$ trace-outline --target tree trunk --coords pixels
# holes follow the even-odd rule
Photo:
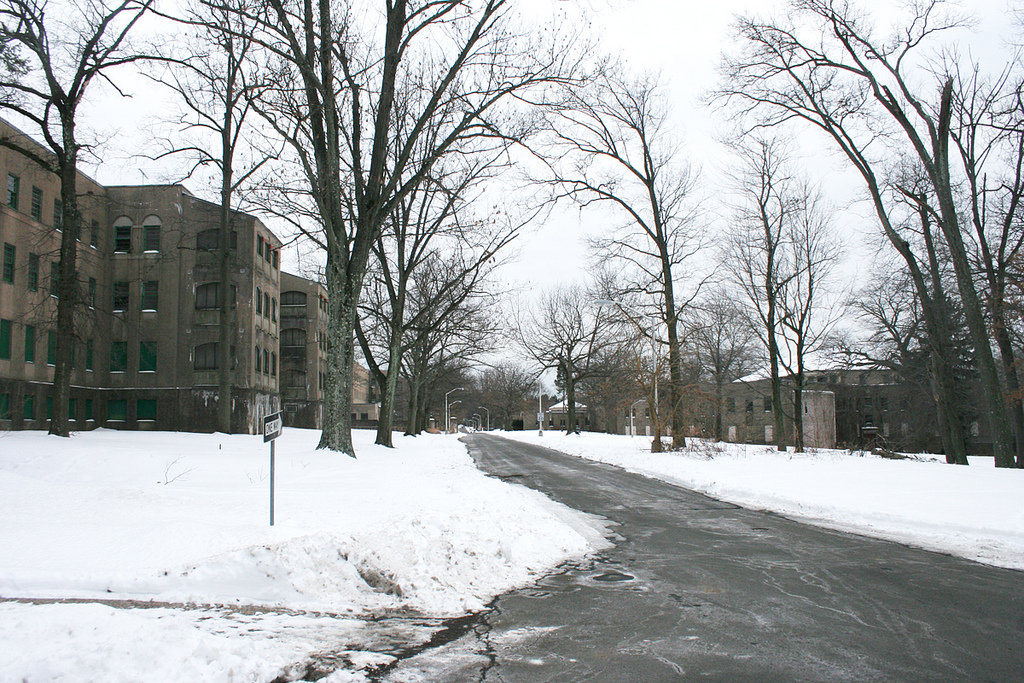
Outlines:
[[[392,324],[392,330],[389,342],[389,363],[381,398],[380,413],[375,443],[390,448],[394,446],[392,442],[394,406],[400,372],[400,367],[402,355],[401,342],[401,329]]]
[[[77,267],[77,238],[80,228],[80,218],[77,195],[77,147],[73,136],[74,122],[63,121],[64,156],[59,165],[61,182],[62,224],[57,290],[57,331],[53,385],[53,405],[49,433],[58,436],[70,437],[69,420],[69,409],[72,368],[76,336],[75,325],[75,311],[79,295]]]
[[[226,130],[222,136],[222,182],[218,249],[219,265],[219,306],[220,310],[218,344],[218,392],[217,415],[218,430],[224,433],[232,434],[232,388],[234,371],[230,351],[232,340],[233,319],[232,312],[230,267],[231,251],[231,184],[232,172],[230,142],[230,130]],[[230,115],[225,117],[225,121],[230,121]]]
[[[329,298],[328,309],[329,313],[327,330],[328,346],[324,403],[324,420],[321,437],[317,448],[338,451],[356,458],[351,436],[352,381],[354,362],[354,343],[353,336],[358,298],[358,288],[353,291],[353,283],[337,262],[337,254],[328,253],[327,272],[328,291],[333,295]]]

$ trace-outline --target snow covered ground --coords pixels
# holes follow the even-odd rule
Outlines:
[[[931,455],[909,460],[889,460],[867,453],[824,449],[802,454],[779,452],[772,447],[692,441],[686,451],[651,454],[649,438],[586,433],[577,435],[546,431],[542,438],[535,432],[509,432],[505,436],[621,467],[651,477],[675,483],[748,508],[769,510],[824,526],[891,540],[1003,567],[1024,569],[1024,470],[994,469],[992,458],[972,458],[970,467],[951,466]]]
[[[388,663],[400,647],[426,641],[439,627],[441,618],[481,609],[495,595],[530,582],[565,561],[607,546],[604,522],[555,503],[533,491],[481,475],[455,436],[396,437],[396,450],[372,446],[373,432],[355,432],[359,460],[314,450],[319,432],[287,429],[278,441],[276,526],[269,527],[269,446],[260,437],[162,433],[95,431],[64,440],[36,432],[0,433],[0,598],[0,681],[213,682],[295,680],[314,668],[339,669],[325,681],[366,681],[368,669]],[[966,468],[925,461],[894,461],[840,451],[782,455],[765,447],[696,443],[685,452],[652,455],[646,438],[518,432],[505,435],[617,465],[751,507],[772,510],[828,526],[898,540],[1007,567],[1024,568],[1024,471],[995,470],[989,462]]]
[[[64,440],[37,432],[0,433],[0,596],[7,598],[153,601],[144,609],[115,609],[116,603],[31,604],[0,601],[0,681],[267,681],[304,675],[305,663],[327,653],[352,671],[336,673],[330,681],[366,680],[359,671],[387,662],[394,643],[427,639],[440,618],[482,609],[494,595],[528,583],[565,561],[607,546],[604,522],[555,503],[538,493],[481,475],[456,436],[396,437],[396,450],[373,446],[373,432],[355,432],[359,460],[314,449],[320,432],[286,429],[277,442],[275,526],[269,527],[269,446],[258,437],[97,430]],[[176,609],[164,603],[193,603],[206,608]]]

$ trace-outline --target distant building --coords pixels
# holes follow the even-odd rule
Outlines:
[[[776,421],[771,398],[771,381],[762,379],[753,381],[736,381],[726,387],[724,399],[726,404],[723,415],[723,436],[726,441],[743,443],[778,444],[780,435],[776,434]],[[802,393],[804,440],[804,446],[811,448],[834,448],[836,444],[836,427],[835,396],[831,391],[805,389]],[[788,382],[783,386],[782,399],[783,422],[786,433],[781,435],[787,445],[794,442],[794,390]]]

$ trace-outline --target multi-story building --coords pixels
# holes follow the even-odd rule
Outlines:
[[[113,428],[211,431],[215,429],[222,297],[230,297],[232,431],[257,433],[264,416],[285,406],[296,416],[301,408],[312,416],[301,425],[318,427],[324,374],[320,354],[326,315],[326,292],[317,283],[281,273],[280,240],[254,216],[233,212],[227,283],[221,281],[220,206],[192,196],[182,185],[102,186],[82,174],[79,180],[82,216],[78,258],[80,300],[77,306],[70,414],[72,429]],[[0,208],[0,244],[4,249],[0,280],[0,429],[45,428],[52,414],[52,386],[55,359],[57,258],[61,237],[59,179],[27,157],[7,147],[0,147],[0,174],[8,183]],[[34,145],[14,128],[0,121],[0,134]],[[370,398],[364,388],[354,401]],[[310,349],[298,363],[300,348]]]

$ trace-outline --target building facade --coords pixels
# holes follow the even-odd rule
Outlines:
[[[78,237],[79,300],[76,305],[74,357],[69,415],[72,430],[108,428],[215,431],[220,359],[222,298],[229,296],[232,432],[258,433],[263,417],[284,407],[292,426],[318,426],[324,377],[321,357],[327,294],[317,283],[281,273],[280,240],[255,216],[233,211],[227,261],[228,282],[222,282],[220,206],[192,196],[182,185],[102,186],[82,174],[79,180],[82,228]],[[55,361],[57,260],[61,237],[60,180],[27,157],[0,146],[0,174],[8,185],[0,203],[0,244],[4,249],[0,286],[0,429],[45,429],[52,414],[52,385]],[[30,146],[31,140],[1,121],[0,133]],[[359,399],[370,399],[364,382]],[[299,306],[300,293],[311,303]]]

